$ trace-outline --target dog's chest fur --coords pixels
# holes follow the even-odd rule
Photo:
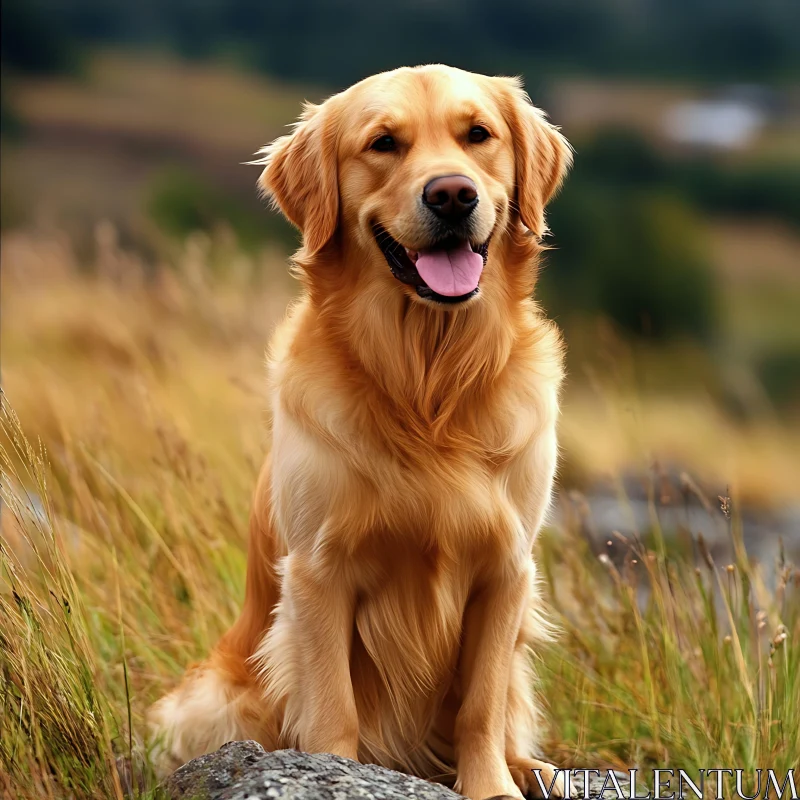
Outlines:
[[[406,745],[420,743],[425,737],[433,715],[456,670],[464,609],[469,595],[470,576],[464,565],[452,562],[434,549],[422,552],[388,543],[382,558],[377,543],[370,553],[361,555],[371,579],[359,594],[356,607],[354,638],[351,662],[355,685],[360,687],[356,701],[361,707],[360,718],[366,721],[378,714],[384,736],[404,738]]]
[[[509,570],[526,570],[530,564],[532,539],[548,501],[556,459],[555,428],[560,361],[558,343],[541,334],[547,346],[514,356],[502,377],[434,417],[426,419],[418,408],[361,384],[331,356],[323,357],[315,339],[293,348],[289,362],[273,361],[275,388],[272,501],[276,527],[287,551],[312,551],[325,562],[320,568],[351,576],[356,595],[351,665],[362,743],[372,760],[392,766],[392,754],[416,752],[435,724],[444,697],[456,685],[465,608],[486,581]],[[283,649],[276,638],[273,657],[281,660]]]

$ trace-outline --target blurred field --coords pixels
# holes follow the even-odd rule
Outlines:
[[[4,142],[2,186],[5,218],[12,224],[37,218],[53,220],[73,233],[91,229],[100,209],[138,239],[152,241],[156,234],[146,213],[148,200],[160,176],[180,166],[212,181],[218,191],[232,193],[248,211],[258,209],[252,169],[242,165],[266,141],[280,134],[283,127],[295,118],[303,90],[216,66],[190,65],[169,57],[124,55],[111,52],[94,55],[82,76],[31,76],[12,82],[7,98],[25,134]]]
[[[51,232],[7,234],[3,241],[3,361],[5,390],[24,421],[39,435],[83,426],[94,418],[94,405],[108,380],[121,378],[130,367],[147,367],[180,403],[182,414],[207,414],[209,405],[219,409],[212,419],[223,425],[232,416],[252,427],[267,402],[262,392],[263,354],[270,332],[296,290],[281,252],[264,251],[257,257],[239,250],[233,237],[223,230],[212,237],[197,233],[175,255],[177,267],[150,262],[121,246],[111,224],[98,224],[92,257],[83,261],[67,235]],[[692,390],[692,374],[709,368],[709,355],[688,343],[668,349],[629,344],[607,324],[589,322],[575,333],[561,435],[567,488],[588,489],[593,483],[628,471],[646,472],[655,461],[689,470],[697,481],[713,490],[727,487],[743,501],[765,509],[796,501],[800,475],[800,425],[767,412],[748,421],[730,414],[709,394]],[[232,409],[219,407],[221,390],[239,398]],[[209,424],[203,438],[219,435],[223,429]],[[198,380],[214,391],[199,391]]]
[[[202,657],[235,615],[243,592],[247,506],[261,458],[269,445],[263,378],[263,348],[292,291],[273,278],[284,266],[273,254],[263,262],[238,250],[230,236],[193,236],[170,263],[151,263],[118,246],[112,227],[99,226],[91,260],[81,262],[64,234],[6,235],[2,250],[3,476],[2,578],[0,584],[0,780],[6,797],[119,797],[114,758],[146,752],[142,715],[148,705],[174,683],[188,663]],[[639,468],[648,490],[651,523],[636,536],[610,535],[607,544],[592,537],[592,514],[583,494],[561,494],[558,523],[544,534],[538,550],[555,618],[565,631],[558,643],[540,654],[541,690],[551,712],[546,751],[556,762],[581,767],[706,767],[719,764],[787,770],[800,756],[800,572],[784,558],[759,564],[745,554],[737,502],[743,492],[763,503],[787,503],[797,485],[798,432],[768,420],[739,426],[709,400],[654,398],[637,388],[637,353],[603,330],[595,339],[597,358],[567,393],[562,430],[565,488],[587,489],[604,476],[622,486],[622,473]],[[660,528],[666,502],[650,474],[654,459],[676,463],[697,479],[736,487],[731,520],[720,514],[715,496],[705,499],[735,554],[732,564],[716,563],[687,527]],[[682,555],[681,542],[692,542],[700,561]],[[689,480],[686,493],[703,493]]]

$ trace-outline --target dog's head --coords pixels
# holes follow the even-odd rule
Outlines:
[[[362,280],[388,282],[421,302],[452,305],[465,302],[480,294],[484,271],[500,270],[491,255],[507,235],[523,225],[537,238],[546,232],[544,209],[559,186],[572,158],[568,143],[532,104],[516,79],[480,76],[441,65],[401,69],[373,76],[318,105],[308,105],[293,132],[263,149],[261,186],[290,221],[302,231],[304,249],[301,259],[307,263],[328,247],[340,247],[359,266]]]

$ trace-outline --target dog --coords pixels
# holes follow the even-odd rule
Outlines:
[[[550,634],[537,587],[532,548],[548,509],[557,463],[556,425],[563,361],[561,336],[532,298],[545,229],[545,208],[571,165],[571,146],[512,78],[482,76],[437,64],[376,74],[317,105],[307,105],[292,132],[260,150],[261,189],[303,235],[293,265],[305,290],[273,337],[270,355],[273,447],[258,480],[251,517],[245,601],[240,617],[204,663],[190,670],[179,687],[156,704],[149,718],[166,762],[178,764],[236,739],[255,739],[268,749],[288,748],[331,753],[447,782],[469,798],[542,796],[534,768],[557,797],[565,787],[554,767],[536,758],[540,718],[529,649]]]

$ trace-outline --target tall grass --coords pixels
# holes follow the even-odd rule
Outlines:
[[[544,693],[561,728],[563,759],[583,768],[601,762],[620,768],[641,765],[697,771],[721,766],[745,770],[754,779],[757,768],[794,769],[800,761],[800,573],[782,554],[776,565],[757,565],[744,552],[734,516],[729,520],[737,558],[734,564],[716,564],[700,536],[696,541],[700,564],[667,548],[654,505],[653,536],[649,547],[639,536],[629,540],[616,533],[606,543],[607,552],[596,555],[574,527],[549,531],[540,548],[540,557],[564,636],[543,659]]]
[[[5,791],[44,797],[62,796],[60,790],[82,797],[100,793],[110,797],[120,797],[121,790],[111,742],[117,725],[113,708],[96,683],[98,660],[83,599],[63,552],[61,537],[56,534],[47,483],[49,468],[42,449],[35,450],[24,436],[15,413],[4,402],[0,418],[6,443],[0,449],[2,467],[3,537],[0,558],[4,590],[0,597],[0,708],[0,761]]]
[[[264,343],[287,301],[274,259],[258,266],[224,241],[193,239],[169,266],[151,266],[120,250],[109,230],[100,229],[96,262],[79,267],[67,243],[57,237],[6,239],[3,255],[3,364],[6,393],[2,399],[2,549],[0,553],[0,792],[9,797],[121,797],[126,787],[115,766],[120,757],[138,763],[134,792],[147,796],[155,790],[143,734],[143,711],[178,679],[187,664],[204,656],[237,613],[243,590],[248,505],[259,463],[268,448],[261,381]],[[783,558],[776,564],[756,564],[744,551],[736,507],[717,514],[737,553],[733,564],[717,564],[689,529],[676,532],[693,543],[697,562],[673,545],[675,531],[660,530],[658,497],[653,493],[650,529],[628,539],[616,534],[598,549],[588,508],[579,495],[564,496],[562,522],[544,533],[537,554],[562,636],[555,645],[538,654],[541,692],[549,708],[547,755],[561,764],[582,767],[789,768],[800,762],[800,572]],[[212,268],[214,260],[234,265],[222,276]]]

